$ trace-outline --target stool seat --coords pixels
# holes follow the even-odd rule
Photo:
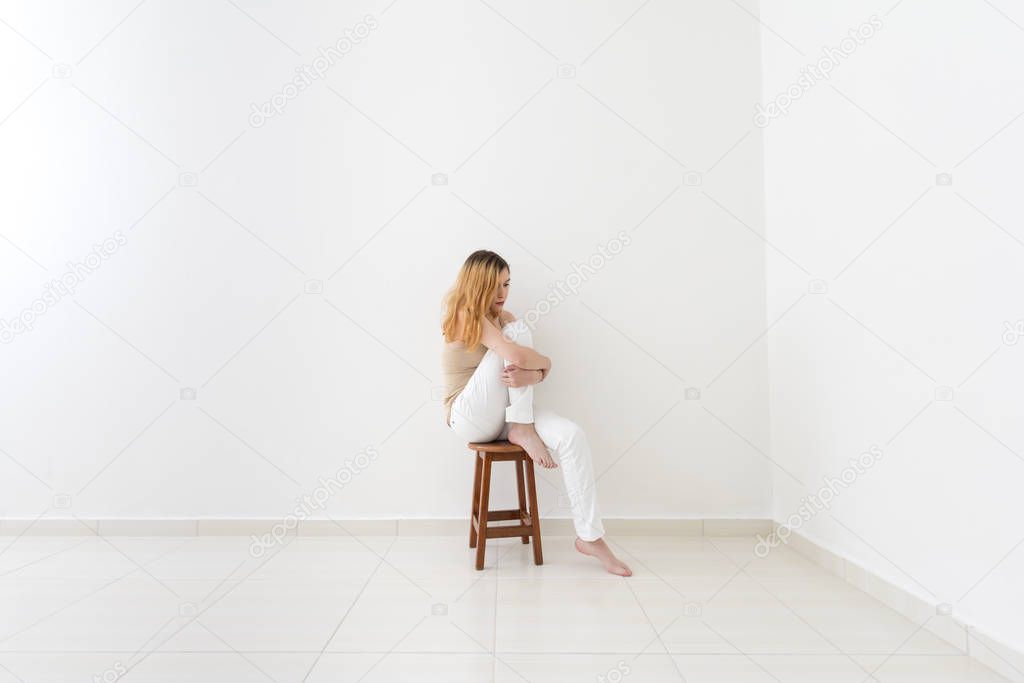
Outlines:
[[[523,544],[528,544],[532,537],[535,564],[542,565],[543,561],[535,477],[533,461],[521,446],[506,441],[468,443],[468,448],[476,453],[472,502],[469,546],[476,549],[475,568],[481,571],[484,567],[487,538],[521,537]],[[489,510],[489,500],[492,462],[512,461],[516,470],[518,509]],[[519,524],[509,525],[489,525],[489,521],[501,521],[516,520]]]
[[[506,440],[501,441],[469,443],[468,447],[472,450],[479,452],[498,453],[521,453],[525,454],[521,446],[512,443]]]

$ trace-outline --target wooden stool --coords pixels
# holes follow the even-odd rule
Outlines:
[[[476,548],[475,569],[483,570],[487,539],[520,536],[523,544],[528,544],[531,535],[534,541],[533,550],[535,565],[543,564],[538,508],[533,461],[521,447],[505,440],[482,443],[470,443],[467,447],[476,452],[469,543],[470,548]],[[513,461],[516,470],[519,509],[499,510],[489,510],[489,499],[492,462]],[[518,520],[520,524],[508,526],[488,526],[488,521]],[[524,467],[526,472],[526,485],[524,486]],[[529,498],[529,509],[527,505],[527,487]]]

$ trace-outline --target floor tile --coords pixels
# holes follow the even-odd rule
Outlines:
[[[125,681],[140,683],[257,683],[296,683],[301,680],[315,658],[314,654],[208,652],[204,653],[158,653],[145,656],[122,653],[39,654],[33,653],[8,653],[0,655],[0,683],[16,682],[37,683],[116,680],[123,676]]]
[[[525,680],[534,683],[593,683],[597,681],[625,683],[631,681],[650,683],[683,683],[676,663],[670,655],[664,654],[633,655],[633,654],[500,654],[496,672],[496,683],[521,683]]]
[[[306,683],[394,683],[400,681],[415,681],[419,683],[479,683],[491,681],[496,663],[490,654],[432,654],[428,653],[352,654],[337,654],[327,653],[317,663]]]
[[[229,649],[248,651],[294,651],[321,650],[356,599],[362,586],[362,582],[344,581],[301,582],[288,580],[265,580],[251,579],[236,585],[219,597],[194,620],[169,639],[162,649],[172,651],[202,651]]]
[[[41,562],[66,552],[70,549],[87,542],[87,538],[55,537],[0,537],[0,578],[15,576],[20,572],[27,571]]]
[[[654,640],[654,631],[636,600],[624,581],[590,580],[571,581],[535,579],[500,579],[497,584],[498,600],[497,652],[572,652],[585,653],[622,652],[639,653]]]
[[[686,683],[779,683],[779,679],[768,672],[752,658],[738,654],[677,655],[672,656],[685,679]],[[785,683],[791,683],[785,679],[780,679]]]
[[[896,655],[888,659],[875,674],[875,678],[882,683],[1006,683],[1006,679],[974,660],[962,655],[952,656]]]
[[[327,648],[329,652],[431,652],[476,653],[489,652],[493,648],[496,582],[493,577],[431,578],[406,578],[388,567],[382,567],[361,591],[355,603],[347,612]]]
[[[787,683],[817,683],[821,681],[832,683],[863,683],[873,668],[864,665],[856,658],[840,654],[841,655],[752,655],[751,659],[763,669],[778,679]]]
[[[480,573],[475,568],[475,549],[469,548],[467,536],[416,536],[398,537],[391,547],[387,557],[393,568],[412,578],[435,577],[476,577]],[[520,539],[495,539],[487,542],[484,571],[493,571],[497,566],[498,558],[504,558],[515,543],[521,545]]]

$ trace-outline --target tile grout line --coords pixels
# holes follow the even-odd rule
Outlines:
[[[627,587],[634,598],[635,602],[647,621],[654,633],[656,639],[664,650],[665,654],[669,655],[671,661],[682,683],[687,683],[687,679],[679,668],[678,664],[675,659],[669,651],[663,640],[662,635],[659,631],[633,588],[628,581],[628,578],[624,578]]]
[[[314,659],[306,673],[302,679],[303,683],[309,678],[313,671],[346,619],[378,572],[381,566],[385,563],[385,559],[394,545],[395,541],[394,539],[379,559],[373,570],[367,578],[358,592],[325,642],[320,651]]]

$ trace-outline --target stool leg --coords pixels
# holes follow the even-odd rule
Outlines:
[[[477,548],[477,532],[474,526],[474,520],[478,517],[482,467],[481,457],[474,450],[475,465],[471,506],[471,513],[469,543],[470,548]]]
[[[528,514],[528,510],[525,495],[525,489],[523,469],[523,464],[522,460],[513,460],[516,472],[518,500],[520,518],[524,515]],[[521,538],[522,544],[529,544],[529,536],[524,534]]]
[[[489,493],[492,463],[490,454],[484,453],[483,458],[480,497],[478,511],[479,526],[477,542],[475,568],[481,571],[484,567],[484,562],[486,546],[489,505]]]
[[[534,471],[534,467],[532,459],[528,459],[524,461],[526,469],[527,480],[528,486],[530,514],[533,534],[533,546],[535,565],[543,565],[543,560],[538,505]]]

